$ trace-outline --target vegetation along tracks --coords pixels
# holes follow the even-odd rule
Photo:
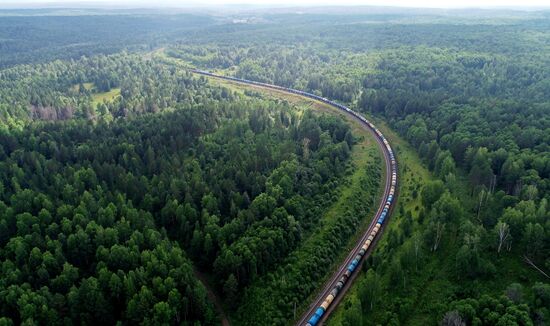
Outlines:
[[[386,170],[384,192],[377,211],[367,230],[359,239],[346,258],[334,273],[323,286],[322,290],[298,321],[297,325],[315,326],[323,323],[337,305],[355,278],[361,268],[363,260],[369,255],[381,234],[385,221],[389,216],[394,207],[397,193],[397,164],[394,152],[383,134],[373,124],[360,114],[342,105],[317,95],[302,91],[270,84],[214,74],[207,71],[193,69],[192,72],[203,75],[276,90],[295,94],[316,100],[332,106],[347,113],[360,122],[375,138],[384,156],[384,162]]]

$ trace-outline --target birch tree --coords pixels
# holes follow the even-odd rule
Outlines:
[[[505,246],[506,246],[509,251],[511,248],[511,241],[510,228],[508,224],[504,222],[500,221],[495,227],[495,230],[498,236],[498,247],[497,252],[500,253],[504,245]],[[510,243],[510,245],[507,244]]]

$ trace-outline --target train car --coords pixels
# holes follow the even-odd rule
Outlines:
[[[310,319],[307,324],[313,326],[317,325],[317,324],[323,315],[325,311],[326,310],[321,307],[319,307],[314,314]]]
[[[357,267],[358,261],[359,260],[355,259],[349,264],[348,269],[349,273],[350,271],[350,276],[351,274],[355,269]]]
[[[349,269],[349,265],[348,267],[345,271],[343,275],[346,277],[346,282],[347,280],[347,278],[348,280],[351,275],[352,271],[352,270]]]
[[[329,306],[331,304],[335,297],[336,296],[332,295],[332,293],[330,294],[326,297],[325,301],[328,302]]]

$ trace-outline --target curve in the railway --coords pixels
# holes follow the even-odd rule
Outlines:
[[[345,112],[358,121],[373,134],[383,153],[386,170],[385,186],[383,196],[377,211],[366,232],[362,235],[341,265],[330,279],[324,285],[322,290],[298,321],[297,325],[315,326],[323,323],[339,302],[357,275],[363,260],[369,255],[381,234],[387,220],[395,205],[397,193],[397,164],[395,155],[387,140],[377,127],[363,116],[343,105],[327,99],[307,92],[265,83],[214,74],[207,71],[192,69],[194,73],[241,83],[278,90],[307,97],[325,103]]]

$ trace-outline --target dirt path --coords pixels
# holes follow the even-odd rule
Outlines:
[[[221,320],[221,326],[230,326],[230,323],[224,310],[221,301],[209,284],[207,278],[198,270],[194,269],[194,273],[195,275],[205,287],[207,291],[207,295],[208,297],[214,305],[217,312]]]

